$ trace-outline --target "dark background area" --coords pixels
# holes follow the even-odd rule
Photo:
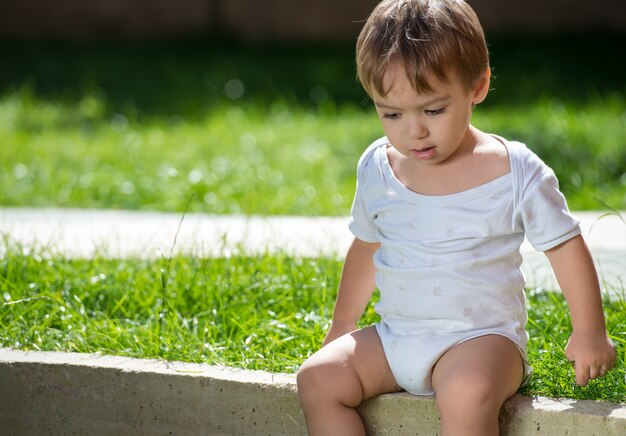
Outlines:
[[[1,0],[0,5],[0,38],[51,38],[78,41],[92,41],[96,39],[159,39],[200,34],[226,35],[247,41],[323,41],[328,42],[353,41],[377,0],[138,0]],[[492,36],[515,33],[532,34],[546,34],[558,32],[581,32],[599,31],[626,32],[626,3],[622,0],[483,0],[468,0],[476,11],[487,33]]]
[[[311,96],[311,88],[319,86],[335,104],[365,102],[365,95],[356,79],[354,63],[353,45],[348,43],[242,43],[234,39],[197,37],[189,39],[174,38],[166,41],[69,43],[63,42],[0,41],[0,94],[25,87],[39,98],[78,102],[85,94],[97,95],[106,105],[108,114],[121,112],[131,116],[202,116],[225,98],[224,84],[234,78],[245,84],[245,95],[239,100],[265,104],[278,98],[294,103],[315,106],[316,102]],[[492,91],[483,106],[495,104],[523,104],[549,97],[556,97],[567,102],[580,102],[626,92],[626,58],[622,55],[626,42],[626,34],[595,33],[591,34],[564,34],[549,36],[501,36],[490,39],[491,62],[495,78],[492,83]]]
[[[262,103],[279,98],[303,104],[316,104],[310,90],[316,86],[336,104],[362,102],[365,96],[355,78],[353,55],[356,36],[377,0],[320,0],[314,1],[266,0],[0,0],[0,94],[25,87],[40,98],[74,101],[90,93],[105,101],[107,113],[123,112],[131,116],[175,115],[188,116],[200,115],[224,98],[224,85],[228,80],[236,79],[246,86],[243,99]],[[626,61],[623,54],[626,41],[626,2],[619,0],[600,0],[593,2],[578,0],[468,0],[477,12],[487,33],[494,76],[493,89],[486,104],[519,104],[550,96],[569,101],[582,101],[615,93],[623,95],[626,85]]]

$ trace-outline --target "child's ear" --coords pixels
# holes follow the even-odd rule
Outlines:
[[[488,66],[485,71],[485,72],[477,82],[473,88],[473,94],[472,103],[475,105],[481,103],[486,97],[489,90],[491,72]]]

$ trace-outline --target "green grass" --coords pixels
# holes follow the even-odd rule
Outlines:
[[[44,252],[24,254],[17,247],[9,247],[0,264],[0,346],[26,350],[46,350],[109,354],[215,364],[277,372],[294,372],[304,359],[319,347],[330,320],[341,267],[341,260],[328,258],[302,259],[280,255],[250,256],[235,253],[229,258],[206,259],[183,257],[153,260],[112,260],[108,259],[72,260],[49,256]],[[593,381],[585,389],[574,386],[573,370],[562,354],[570,331],[567,308],[560,294],[529,292],[529,357],[536,373],[531,383],[523,392],[529,395],[622,401],[626,398],[626,300],[605,301],[608,326],[618,350],[618,365],[606,377]],[[377,319],[370,304],[361,324],[370,324]]]
[[[383,132],[354,75],[353,47],[252,46],[196,40],[149,45],[107,44],[92,46],[0,43],[0,145],[0,205],[115,208],[182,211],[193,193],[191,210],[213,213],[347,215],[354,190],[356,162],[363,149]],[[572,209],[604,209],[603,202],[615,209],[626,209],[626,83],[626,60],[616,55],[626,42],[624,35],[570,36],[538,39],[503,39],[490,42],[495,78],[488,100],[476,110],[474,121],[482,129],[528,143],[554,169]],[[235,78],[244,85],[242,97],[229,99],[226,85]],[[586,57],[574,55],[584,49]]]
[[[580,387],[576,385],[570,362],[565,358],[564,349],[571,331],[569,312],[564,298],[561,293],[541,291],[535,292],[531,290],[528,294],[529,304],[529,322],[527,327],[530,337],[528,348],[529,359],[535,373],[528,386],[521,391],[527,394],[554,397],[562,397],[578,399],[606,399],[618,402],[626,402],[626,294],[623,288],[619,290],[620,299],[604,300],[604,308],[607,320],[607,327],[618,352],[616,367],[604,378],[591,381],[587,387]]]

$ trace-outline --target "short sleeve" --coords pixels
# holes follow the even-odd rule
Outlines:
[[[377,227],[370,218],[367,211],[366,202],[368,186],[368,172],[372,160],[367,158],[372,156],[368,153],[360,159],[357,170],[357,175],[356,190],[351,210],[351,216],[349,224],[349,229],[355,237],[366,242],[379,242]]]
[[[570,213],[565,198],[559,189],[558,181],[553,171],[534,154],[530,154],[529,158],[525,160],[524,177],[525,181],[517,212],[517,218],[523,227],[528,240],[537,251],[546,251],[580,234],[579,220]]]

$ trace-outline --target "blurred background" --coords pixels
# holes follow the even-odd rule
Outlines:
[[[0,206],[112,208],[255,214],[346,215],[353,197],[355,163],[365,147],[382,133],[372,108],[355,78],[354,42],[376,0],[256,0],[0,0]],[[626,3],[618,0],[522,1],[470,0],[486,30],[495,78],[487,101],[476,110],[474,121],[478,128],[525,142],[554,168],[573,209],[626,209]]]

